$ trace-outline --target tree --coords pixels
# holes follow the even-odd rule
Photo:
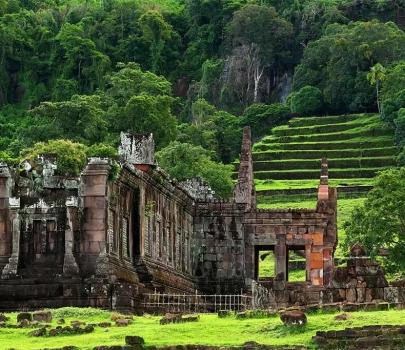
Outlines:
[[[165,146],[171,141],[175,139],[177,132],[177,118],[173,115],[171,110],[176,99],[172,97],[171,89],[171,85],[164,77],[158,76],[150,72],[143,72],[138,64],[132,62],[125,64],[118,64],[120,70],[107,77],[108,87],[105,94],[113,101],[110,107],[108,105],[107,117],[111,130],[117,133],[122,131],[129,132],[151,132],[155,135],[156,147],[159,149]]]
[[[397,272],[405,270],[405,218],[403,214],[405,210],[405,167],[398,169],[392,169],[381,172],[376,176],[374,187],[368,194],[363,206],[356,207],[351,214],[350,218],[344,225],[346,236],[345,243],[347,245],[360,242],[364,245],[366,251],[373,258],[377,257],[381,249],[384,248],[388,250],[388,257],[383,257],[383,263],[389,272]]]
[[[283,124],[287,123],[290,116],[290,109],[287,105],[279,103],[267,105],[263,104],[253,104],[245,109],[241,123],[241,125],[246,126],[250,126],[252,131],[252,135],[255,137],[263,136],[270,133],[272,128]]]
[[[51,139],[57,139],[64,138],[88,144],[98,143],[104,140],[108,132],[108,126],[104,109],[103,111],[100,97],[96,95],[87,96],[83,95],[74,95],[69,101],[57,102],[45,102],[28,113],[38,120],[38,124],[25,132],[25,136],[35,141],[45,141]]]
[[[318,114],[321,110],[323,106],[323,95],[321,91],[317,88],[312,86],[305,86],[298,91],[293,93],[290,100],[291,104],[291,112],[298,113],[303,116],[307,116],[314,115]]]
[[[268,69],[277,72],[283,64],[289,53],[289,41],[292,34],[292,25],[285,20],[278,17],[277,13],[273,7],[260,6],[256,5],[247,5],[240,10],[235,11],[232,21],[230,22],[227,40],[231,48],[231,52],[228,62],[228,79],[224,82],[225,86],[238,96],[239,101],[244,108],[253,103],[258,103],[260,98],[260,93],[261,83],[265,75],[265,70]]]
[[[154,10],[148,11],[139,18],[138,22],[145,38],[150,44],[150,51],[152,64],[151,65],[151,69],[153,73],[158,73],[160,64],[161,55],[164,47],[165,41],[171,38],[172,29],[171,25],[165,22],[163,17],[161,13]]]
[[[392,22],[382,23],[375,20],[368,22],[357,22],[346,25],[334,24],[330,25],[320,39],[308,44],[301,62],[295,70],[293,81],[293,91],[297,91],[306,86],[316,87],[322,91],[329,113],[341,113],[355,111],[373,110],[375,106],[375,100],[373,96],[371,85],[366,84],[366,72],[370,73],[370,68],[378,62],[382,65],[387,66],[392,63],[405,58],[405,52],[399,48],[405,46],[405,33]]]
[[[379,96],[379,83],[385,79],[386,75],[386,70],[380,63],[376,63],[373,67],[370,68],[370,72],[367,74],[367,78],[371,85],[376,85],[376,97],[378,109],[379,114],[381,114]]]
[[[209,156],[209,152],[200,146],[194,146],[190,144],[174,141],[160,151],[155,154],[160,166],[164,169],[174,178],[180,181],[196,177],[202,177],[211,187],[215,192],[217,197],[229,198],[232,194],[233,184],[231,178],[231,174],[233,170],[233,166],[220,163],[213,162]]]

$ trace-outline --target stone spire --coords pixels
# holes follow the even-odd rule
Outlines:
[[[326,157],[322,157],[321,167],[320,184],[318,187],[318,200],[328,200],[329,198],[328,174],[328,162]]]
[[[256,192],[254,183],[253,168],[252,153],[251,132],[250,127],[245,126],[243,130],[243,137],[241,151],[241,157],[238,177],[238,181],[235,187],[234,192],[235,202],[247,204],[247,208],[256,209]]]

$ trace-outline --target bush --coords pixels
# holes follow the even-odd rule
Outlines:
[[[291,113],[298,113],[303,116],[317,115],[322,111],[323,107],[323,95],[320,89],[312,86],[305,86],[298,91],[293,93],[290,100],[291,102]]]
[[[254,104],[246,108],[243,114],[242,125],[251,127],[252,135],[256,137],[268,134],[270,133],[272,128],[287,123],[290,115],[289,106],[279,103],[269,105],[259,104]]]

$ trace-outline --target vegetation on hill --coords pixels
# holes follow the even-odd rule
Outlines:
[[[88,145],[101,143],[116,147],[119,131],[154,132],[159,150],[173,141],[187,142],[210,150],[213,161],[232,162],[237,156],[240,139],[234,131],[245,125],[252,125],[254,137],[264,136],[273,127],[287,122],[289,110],[306,114],[316,114],[376,111],[379,104],[376,96],[380,90],[382,115],[397,128],[397,144],[402,147],[402,69],[404,34],[401,28],[405,3],[384,0],[362,3],[352,1],[318,0],[279,1],[269,0],[167,0],[163,1],[141,0],[76,1],[61,0],[37,1],[3,0],[0,7],[0,130],[0,149],[3,158],[17,158],[22,149],[53,139],[68,139]],[[383,68],[385,80],[371,72],[377,62]],[[285,101],[289,92],[293,92],[286,106],[275,104]]]
[[[352,0],[163,0],[45,0],[2,0],[0,6],[0,157],[4,160],[22,159],[46,143],[48,152],[56,152],[60,145],[69,141],[82,144],[88,155],[102,155],[118,145],[120,132],[153,132],[159,152],[171,152],[175,141],[184,144],[182,150],[202,147],[212,174],[202,174],[201,169],[194,174],[205,176],[218,193],[225,196],[229,193],[228,168],[222,164],[231,164],[239,155],[242,126],[251,125],[255,140],[263,139],[255,145],[260,186],[296,178],[291,169],[299,149],[306,161],[296,173],[301,175],[290,187],[319,176],[313,145],[330,153],[332,178],[339,178],[340,183],[348,183],[347,179],[370,178],[379,168],[394,164],[393,153],[398,152],[398,164],[405,165],[405,50],[405,3],[401,0],[356,1]],[[389,127],[382,129],[372,117],[359,125],[349,114],[379,113]],[[339,114],[342,121],[327,132],[333,114]],[[303,120],[300,116],[314,116],[325,121],[321,128],[314,119]],[[289,127],[279,127],[273,136],[267,136],[273,128],[287,123],[292,116]],[[79,165],[72,165],[71,173],[78,173]],[[272,152],[276,162],[270,163],[267,158]],[[392,133],[394,129],[394,145],[388,143]],[[349,144],[342,149],[343,139]],[[341,150],[341,157],[333,150]]]

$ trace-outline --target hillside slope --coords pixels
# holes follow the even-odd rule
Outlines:
[[[327,117],[294,118],[286,125],[273,129],[272,135],[267,136],[253,146],[254,173],[258,192],[262,191],[299,188],[317,188],[320,171],[320,161],[323,156],[328,157],[329,169],[329,177],[332,185],[339,187],[369,185],[376,172],[396,166],[396,150],[393,140],[393,130],[386,124],[380,121],[378,115],[348,115]]]

